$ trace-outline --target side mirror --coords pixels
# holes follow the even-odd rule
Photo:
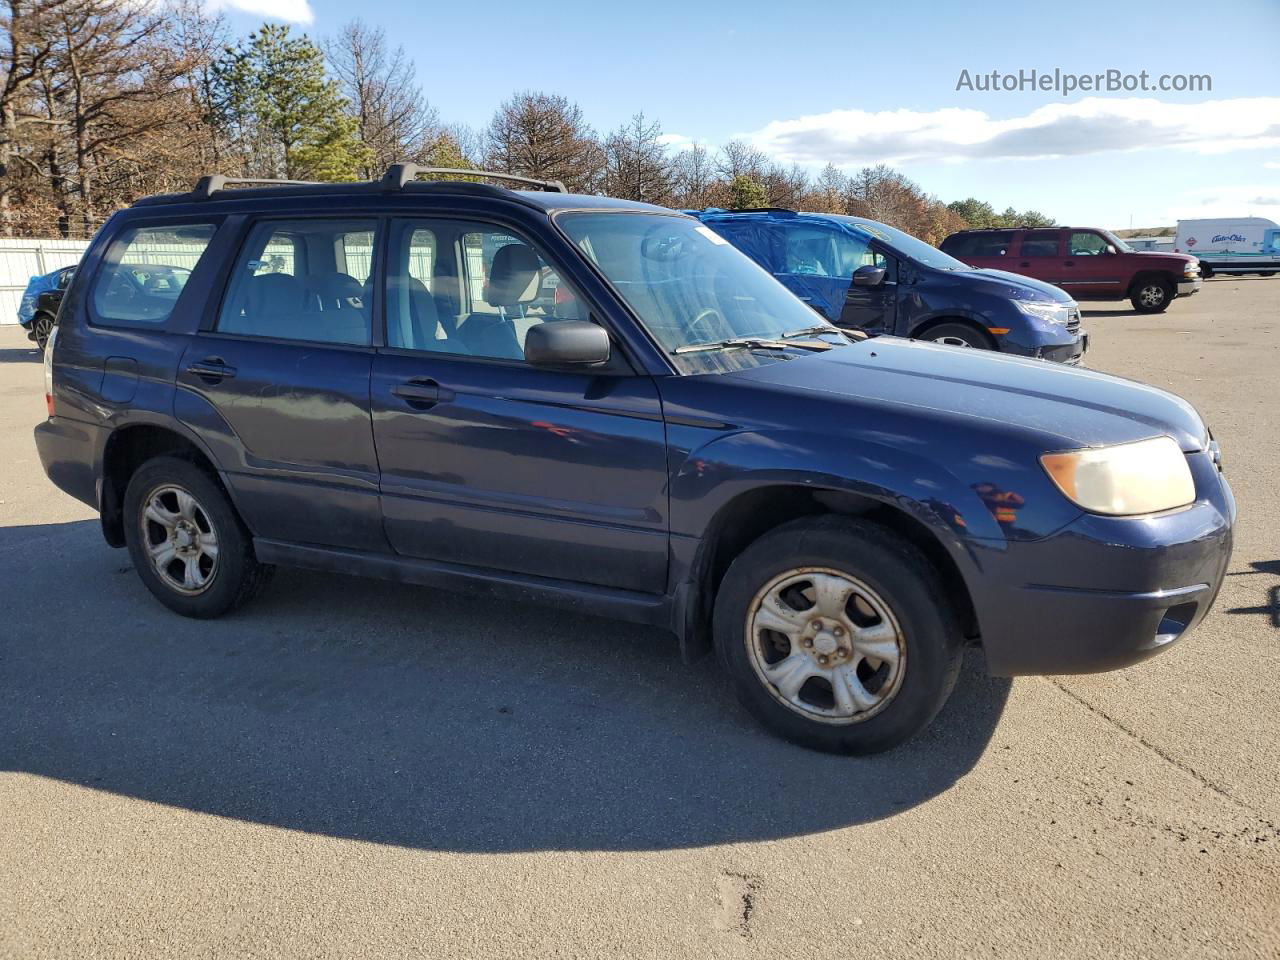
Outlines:
[[[1115,246],[1109,243],[1106,248],[1105,252],[1110,255],[1116,255],[1118,252]]]
[[[524,351],[526,361],[532,365],[545,366],[579,366],[596,365],[608,362],[610,355],[610,344],[607,332],[597,324],[582,320],[552,320],[530,327],[526,336]]]
[[[886,268],[868,264],[859,267],[853,272],[852,279],[854,285],[872,287],[880,285],[883,281],[886,273]]]

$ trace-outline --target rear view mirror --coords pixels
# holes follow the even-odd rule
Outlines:
[[[595,365],[607,362],[610,356],[610,344],[607,332],[597,324],[581,320],[552,320],[531,327],[527,332],[524,350],[526,361],[532,365],[547,366],[572,366]]]
[[[857,268],[852,275],[854,285],[871,287],[880,285],[884,279],[886,271],[884,267],[867,264]]]

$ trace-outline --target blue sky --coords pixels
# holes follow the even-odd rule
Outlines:
[[[223,5],[236,32],[246,32],[265,19],[292,21],[311,36],[326,36],[356,15],[381,27],[415,59],[425,94],[445,120],[483,126],[501,100],[520,88],[560,93],[579,103],[595,128],[607,132],[639,110],[660,121],[676,149],[685,138],[716,145],[734,137],[746,138],[777,158],[817,169],[828,159],[850,169],[880,160],[892,163],[944,201],[974,195],[998,207],[1036,208],[1063,222],[1120,227],[1171,224],[1179,217],[1237,215],[1280,216],[1280,0],[1201,5],[1134,3],[923,2],[904,0],[878,5],[806,0],[802,3],[649,1],[641,5],[565,0],[549,5],[317,0],[211,0]],[[1081,75],[1114,69],[1129,74],[1209,74],[1212,92],[984,92],[955,89],[960,75],[1054,68]]]

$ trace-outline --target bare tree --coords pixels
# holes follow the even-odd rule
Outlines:
[[[643,112],[634,115],[630,121],[611,134],[606,142],[605,193],[616,198],[663,204],[671,202],[673,191],[673,174],[671,161],[661,140],[662,132],[659,122],[647,122]]]
[[[721,176],[727,183],[743,176],[748,177],[758,182],[763,179],[763,175],[768,164],[768,158],[764,153],[740,140],[732,140],[723,145],[719,153],[717,168]]]
[[[575,192],[591,192],[597,188],[604,165],[603,151],[592,129],[586,124],[579,107],[561,96],[525,90],[500,105],[487,130],[487,165],[500,172],[514,173],[537,178],[560,180]]]
[[[428,163],[443,132],[436,112],[426,100],[416,78],[416,67],[401,45],[390,49],[383,28],[369,26],[358,19],[347,24],[336,37],[326,42],[324,48],[329,65],[350,105],[349,110],[357,122],[357,136],[371,150],[371,156],[361,173],[367,178],[379,176],[391,163],[401,160]]]
[[[699,209],[724,204],[724,186],[717,178],[715,165],[707,148],[695,142],[676,156],[673,162],[673,171],[677,202],[683,208]]]
[[[0,26],[8,43],[0,53],[0,133],[0,228],[7,236],[12,230],[12,195],[16,178],[15,162],[21,159],[22,140],[33,128],[56,123],[36,101],[32,89],[47,72],[53,53],[56,30],[54,19],[63,0],[5,0],[0,6]]]

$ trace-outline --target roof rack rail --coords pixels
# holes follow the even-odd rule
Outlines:
[[[792,209],[778,206],[762,206],[725,211],[731,213],[781,213],[794,214],[798,212]]]
[[[446,174],[504,180],[535,187],[550,192],[568,193],[567,188],[560,180],[542,180],[506,173],[460,168],[420,166],[412,163],[395,163],[390,166],[380,182],[384,190],[403,190],[407,184],[424,174]]]
[[[264,178],[241,178],[229,177],[219,174],[201,176],[191,192],[192,199],[208,199],[214,194],[223,190],[229,185],[252,184],[279,185],[315,185],[318,181],[310,181]]]

